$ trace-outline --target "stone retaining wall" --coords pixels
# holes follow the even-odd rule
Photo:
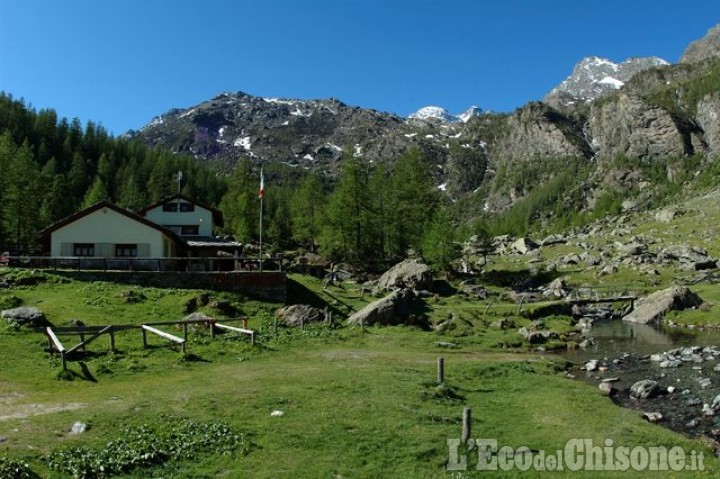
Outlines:
[[[119,283],[162,288],[195,289],[203,289],[235,292],[249,296],[280,302],[287,302],[287,278],[285,272],[249,272],[245,271],[223,272],[142,272],[110,271],[106,272],[94,271],[55,271],[56,274],[82,281],[107,281]]]

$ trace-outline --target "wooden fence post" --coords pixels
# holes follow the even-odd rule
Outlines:
[[[437,362],[437,382],[441,385],[444,381],[444,358],[442,357],[438,357]]]
[[[465,407],[463,410],[462,440],[462,443],[467,443],[468,439],[470,439],[472,434],[471,427],[471,410],[469,407]]]
[[[110,344],[110,351],[113,352],[115,351],[115,338],[114,333],[112,330],[109,332]]]
[[[141,329],[142,333],[142,335],[143,347],[146,348],[147,346],[147,338],[145,329]]]
[[[188,326],[187,322],[184,322],[183,325],[183,338],[187,343],[188,335]],[[183,346],[184,348],[184,345]]]

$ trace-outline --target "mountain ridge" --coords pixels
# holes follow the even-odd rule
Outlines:
[[[573,74],[546,95],[542,101],[529,103],[509,113],[490,113],[473,106],[464,114],[454,115],[440,106],[424,107],[405,118],[395,114],[348,105],[337,99],[305,100],[253,96],[243,92],[223,93],[189,108],[170,110],[130,136],[152,146],[165,146],[177,153],[189,153],[197,158],[218,162],[229,169],[243,156],[256,165],[277,162],[291,167],[319,171],[330,176],[337,175],[344,157],[357,157],[368,163],[391,163],[410,148],[418,148],[423,155],[437,183],[451,196],[472,194],[485,183],[485,192],[496,191],[490,209],[508,204],[508,197],[503,198],[493,173],[507,165],[562,159],[574,159],[607,163],[618,157],[630,157],[638,161],[656,161],[700,155],[704,157],[720,154],[720,132],[712,119],[720,117],[720,81],[714,82],[717,47],[714,39],[720,28],[716,27],[704,38],[690,44],[686,51],[701,51],[702,61],[672,64],[657,57],[634,57],[619,63],[600,57],[586,57],[575,65]],[[467,170],[473,172],[470,179],[462,177]],[[510,204],[519,196],[510,194]]]

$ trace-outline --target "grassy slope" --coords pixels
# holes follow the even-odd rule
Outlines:
[[[241,308],[251,316],[250,327],[261,331],[261,346],[251,348],[243,338],[210,340],[206,330],[192,334],[190,348],[196,361],[182,361],[180,353],[151,338],[152,349],[142,350],[139,331],[118,335],[119,354],[106,354],[106,338],[93,344],[83,361],[93,380],[82,370],[80,362],[70,362],[79,379],[58,382],[59,363],[43,352],[44,340],[39,334],[4,330],[0,340],[3,344],[0,395],[3,415],[27,415],[0,421],[0,434],[8,438],[0,447],[0,454],[27,459],[43,477],[66,477],[46,469],[42,458],[48,451],[76,444],[98,447],[119,436],[122,425],[157,422],[162,414],[186,416],[198,421],[226,420],[236,431],[249,433],[254,445],[248,455],[232,457],[214,455],[191,462],[167,465],[152,474],[164,477],[454,477],[443,468],[448,458],[447,439],[459,437],[462,408],[473,407],[475,437],[498,438],[499,444],[557,451],[571,438],[592,438],[598,445],[607,437],[622,445],[675,445],[707,452],[701,444],[644,421],[634,412],[618,408],[587,384],[567,380],[557,367],[556,358],[501,347],[518,340],[516,331],[499,331],[490,325],[496,318],[514,316],[515,305],[497,303],[483,316],[487,303],[453,298],[432,299],[430,315],[435,321],[454,315],[457,326],[440,335],[407,327],[327,330],[320,327],[273,333],[271,313],[275,305],[242,301]],[[200,292],[188,291],[143,290],[147,299],[137,304],[124,304],[121,293],[131,288],[112,284],[71,282],[19,288],[0,294],[17,296],[27,305],[37,305],[58,325],[77,317],[89,324],[129,323],[182,317],[182,303]],[[338,310],[355,309],[364,303],[352,289],[333,288],[327,296],[318,281],[300,277],[294,293],[314,302],[328,301]],[[446,358],[446,388],[434,385],[436,359],[440,354]],[[68,434],[68,428],[78,419],[92,424],[90,431],[76,438]],[[604,473],[603,477],[645,477],[644,473]],[[454,341],[462,346],[457,349],[440,349],[437,341]],[[713,458],[705,460],[711,474],[719,466]],[[598,477],[596,472],[572,473],[573,477]],[[493,476],[470,470],[463,476]],[[270,417],[272,410],[283,410],[284,417]],[[147,477],[148,471],[137,471],[135,477]],[[699,474],[684,474],[680,477],[703,477]],[[515,473],[497,474],[511,478]]]

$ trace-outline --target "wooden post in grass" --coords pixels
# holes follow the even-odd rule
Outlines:
[[[185,342],[187,342],[188,336],[188,324],[189,323],[185,322],[183,324],[183,338]]]
[[[437,362],[437,380],[440,385],[444,382],[444,358],[442,357],[438,357]]]
[[[461,436],[462,443],[467,443],[468,439],[470,439],[472,434],[471,427],[471,408],[466,407],[463,409],[462,430],[462,438]]]
[[[115,338],[114,333],[112,330],[109,332],[110,344],[110,351],[113,352],[115,351]]]
[[[215,335],[215,322],[217,322],[213,319],[212,319],[208,321],[208,326],[210,330],[211,338],[214,339]]]
[[[141,328],[142,334],[143,347],[146,348],[147,348],[147,335],[146,330]]]

